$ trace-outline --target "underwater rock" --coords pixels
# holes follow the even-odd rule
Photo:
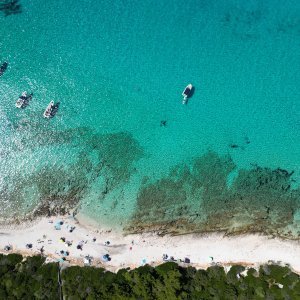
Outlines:
[[[168,176],[153,183],[144,183],[141,187],[137,199],[137,208],[130,223],[125,229],[125,233],[136,233],[146,231],[157,230],[163,234],[169,233],[176,234],[195,232],[211,232],[220,231],[226,234],[261,233],[269,235],[274,235],[282,237],[299,238],[291,233],[285,232],[285,228],[293,224],[294,215],[300,204],[300,189],[291,190],[292,173],[280,168],[274,170],[255,166],[249,170],[239,170],[238,174],[231,186],[227,188],[227,177],[235,166],[230,156],[219,157],[216,153],[210,151],[201,157],[197,158],[189,165],[180,165],[172,169]]]
[[[101,199],[118,187],[124,185],[135,171],[134,166],[135,161],[143,156],[143,151],[135,139],[128,133],[105,134],[101,135],[93,133],[89,128],[80,128],[77,130],[64,130],[56,132],[50,130],[45,136],[49,137],[49,146],[70,145],[71,147],[75,145],[78,149],[77,161],[73,163],[69,163],[56,157],[48,157],[45,165],[36,169],[34,167],[31,174],[25,176],[21,173],[15,174],[2,183],[0,191],[0,204],[3,208],[0,214],[0,218],[4,220],[11,219],[12,213],[15,219],[29,218],[33,218],[40,215],[47,216],[51,215],[64,214],[77,209],[81,206],[83,200],[88,196],[92,186],[95,182],[99,182],[99,178],[103,179],[104,184],[99,186],[98,197]],[[38,135],[32,136],[29,142],[25,140],[22,146],[24,151],[37,145],[42,147],[46,143],[45,139],[40,137],[48,128],[41,128]],[[91,148],[97,155],[90,158]],[[30,197],[30,206],[26,202],[28,197]],[[30,126],[37,126],[33,123],[27,127],[30,132]]]

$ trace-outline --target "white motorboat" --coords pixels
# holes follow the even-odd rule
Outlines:
[[[187,103],[188,99],[191,94],[193,88],[192,84],[188,84],[182,93],[183,99],[182,103],[185,104]]]
[[[21,95],[16,102],[15,106],[18,108],[24,108],[28,103],[27,99],[28,100],[27,92],[25,90]]]
[[[48,118],[48,119],[52,117],[52,114],[54,106],[54,102],[53,100],[51,101],[50,102],[46,108],[43,114],[44,118]]]
[[[58,111],[59,110],[60,102],[58,102],[54,103],[53,99],[48,105],[46,109],[43,114],[44,118],[49,118],[47,119],[54,117]]]

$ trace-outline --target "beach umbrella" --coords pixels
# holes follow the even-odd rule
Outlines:
[[[108,255],[110,254],[106,254],[102,256],[102,260],[105,262],[107,262],[111,260],[110,256]]]
[[[60,222],[57,222],[54,227],[55,227],[56,230],[60,230],[61,229],[61,225]]]

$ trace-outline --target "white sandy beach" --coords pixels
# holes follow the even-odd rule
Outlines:
[[[97,230],[80,224],[75,219],[68,217],[43,218],[32,224],[27,224],[21,228],[14,227],[6,228],[0,228],[0,248],[2,253],[16,252],[25,255],[39,254],[41,246],[49,261],[55,261],[62,257],[60,253],[61,250],[68,251],[70,255],[65,258],[72,264],[83,265],[83,258],[87,255],[93,257],[92,265],[104,267],[112,271],[127,267],[134,268],[146,263],[156,265],[163,262],[163,254],[179,259],[189,258],[192,266],[199,268],[206,268],[213,263],[219,263],[225,266],[240,263],[255,267],[271,260],[285,264],[289,264],[294,271],[300,274],[300,243],[295,241],[289,241],[269,238],[257,235],[249,235],[230,237],[224,237],[220,234],[197,235],[193,234],[178,236],[168,236],[161,237],[155,234],[144,234],[124,236],[120,233],[110,230]],[[101,257],[105,254],[109,254],[112,259],[108,262],[103,262]],[[60,230],[55,230],[54,225],[60,220],[64,222]],[[59,239],[63,236],[66,241],[72,241],[72,245],[68,246]],[[4,251],[5,245],[12,245],[12,251]],[[26,243],[32,243],[32,249],[26,249]],[[76,248],[81,241],[83,245],[82,250]],[[70,226],[75,226],[74,232],[69,232]],[[106,241],[110,242],[109,246],[104,245]]]

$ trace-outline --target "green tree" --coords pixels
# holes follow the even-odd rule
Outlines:
[[[154,286],[153,287],[153,295],[155,299],[178,299],[178,295],[180,294],[181,286],[181,281],[180,283],[181,275],[177,264],[173,262],[168,262],[156,267],[156,272],[157,274]]]

